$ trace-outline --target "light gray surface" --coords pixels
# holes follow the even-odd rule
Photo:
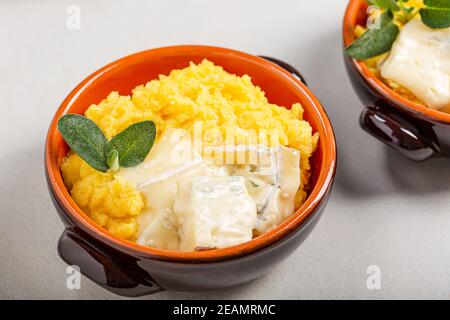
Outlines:
[[[256,54],[264,54],[280,58],[292,64],[303,72],[313,90],[325,106],[336,131],[339,153],[338,172],[332,197],[321,221],[304,245],[270,274],[250,284],[226,291],[203,293],[160,293],[147,298],[292,299],[357,298],[449,298],[450,284],[450,161],[439,159],[420,164],[410,162],[389,150],[360,130],[357,123],[361,105],[351,87],[344,69],[341,53],[341,23],[346,0],[275,0],[245,0],[210,1],[204,0],[152,1],[61,1],[0,1],[0,111],[0,294],[0,298],[117,298],[83,277],[80,290],[66,290],[66,266],[56,255],[56,242],[63,228],[48,196],[43,169],[43,148],[46,131],[52,115],[62,100],[77,83],[97,68],[120,57],[143,49],[176,44],[207,44],[228,47]],[[370,264],[381,267],[382,290],[370,290],[366,288],[367,268]],[[71,31],[66,28],[67,6],[76,3],[81,9],[81,29]]]

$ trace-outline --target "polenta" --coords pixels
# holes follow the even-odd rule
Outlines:
[[[203,131],[214,129],[223,132],[231,132],[238,137],[248,138],[251,132],[264,130],[269,131],[274,130],[278,132],[277,143],[284,148],[280,155],[284,161],[298,160],[299,182],[295,189],[295,205],[299,206],[305,200],[310,174],[310,158],[316,148],[318,141],[318,134],[314,133],[309,123],[303,119],[303,110],[301,105],[297,103],[288,108],[270,103],[261,89],[253,84],[249,75],[239,76],[228,73],[223,68],[204,59],[200,64],[191,63],[184,69],[174,70],[132,90],[131,96],[124,96],[112,91],[101,103],[92,105],[86,110],[85,115],[100,127],[108,139],[134,123],[145,120],[151,120],[156,124],[157,134],[155,145],[149,155],[153,157],[161,148],[156,145],[163,139],[165,133],[183,129],[188,132],[193,132],[195,123],[201,122]],[[92,168],[71,150],[61,165],[61,169],[65,183],[76,203],[97,223],[119,237],[134,241],[138,241],[140,226],[144,221],[140,216],[147,208],[153,205],[151,193],[147,197],[122,171],[101,173]],[[220,199],[226,202],[227,197],[235,197],[232,203],[246,204],[247,222],[255,223],[252,213],[256,210],[245,187],[245,179],[235,177],[234,173],[229,176],[223,177],[195,178],[192,187],[186,187],[182,198],[199,201],[198,188],[204,188],[205,184],[214,182],[223,193]],[[191,212],[194,216],[201,205],[189,206],[179,203],[173,211],[184,209],[174,218],[185,221],[184,212]],[[188,249],[195,245],[200,247],[204,238],[203,233],[200,240],[184,241],[181,245]],[[173,233],[190,232],[188,224]],[[173,249],[175,247],[153,244],[157,247]],[[212,206],[213,202],[203,206],[206,210]],[[221,244],[217,237],[210,241]],[[208,144],[214,145],[215,141],[204,141]],[[233,187],[219,188],[228,184]],[[241,239],[247,239],[243,232]]]

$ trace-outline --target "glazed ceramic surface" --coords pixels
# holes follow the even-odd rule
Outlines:
[[[331,125],[320,103],[301,81],[302,75],[286,63],[269,57],[265,59],[229,49],[201,46],[176,46],[145,51],[121,59],[102,68],[88,77],[69,94],[56,113],[47,135],[45,168],[49,188],[55,207],[66,226],[58,244],[58,251],[61,258],[69,264],[79,266],[82,273],[92,280],[109,290],[125,296],[137,296],[163,290],[205,290],[229,287],[250,281],[264,274],[294,251],[313,229],[326,205],[334,178],[336,163],[336,149],[334,136]],[[320,135],[319,146],[312,159],[312,174],[311,189],[308,199],[294,215],[275,229],[248,242],[234,247],[200,252],[183,252],[162,250],[143,246],[116,237],[93,222],[72,200],[62,180],[59,165],[69,149],[57,131],[56,124],[59,118],[66,113],[83,113],[90,104],[99,102],[111,91],[115,90],[122,94],[129,94],[134,87],[176,69],[187,66],[190,61],[199,63],[204,57],[223,67],[229,72],[240,75],[249,74],[254,82],[262,88],[271,102],[286,106],[299,101],[305,109],[305,118]]]
[[[344,50],[344,57],[347,70],[354,88],[365,106],[360,119],[361,127],[373,136],[412,160],[421,161],[435,156],[450,157],[450,114],[437,111],[407,100],[392,90],[372,73],[363,62],[359,62],[346,55]],[[343,33],[344,47],[348,46],[355,38],[353,30],[357,24],[366,25],[367,13],[367,0],[351,0],[347,8],[344,20]]]

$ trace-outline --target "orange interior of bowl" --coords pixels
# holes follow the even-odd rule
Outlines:
[[[86,231],[120,249],[131,250],[137,254],[149,255],[160,259],[171,260],[207,261],[227,259],[257,250],[274,242],[294,229],[307,217],[312,213],[330,186],[334,176],[336,155],[334,135],[328,119],[320,104],[307,88],[283,69],[261,58],[228,49],[202,46],[176,46],[144,51],[121,59],[102,68],[88,77],[70,93],[55,114],[48,133],[46,149],[46,165],[50,183],[56,197],[72,218],[77,220]],[[251,76],[253,83],[261,87],[266,94],[270,102],[287,106],[300,102],[305,110],[304,117],[320,135],[319,145],[311,161],[312,167],[311,190],[308,199],[296,213],[277,228],[250,241],[233,247],[199,252],[184,252],[164,250],[139,245],[133,242],[118,238],[92,221],[74,202],[63,182],[59,166],[68,151],[68,147],[57,130],[57,120],[66,113],[76,113],[83,114],[91,104],[98,103],[112,91],[117,91],[123,95],[129,95],[134,87],[157,78],[159,74],[168,74],[171,70],[187,67],[189,62],[200,63],[205,57],[232,74],[242,75],[247,74]]]
[[[369,69],[363,61],[357,61],[353,59],[353,63],[358,71],[368,83],[371,87],[375,89],[379,95],[391,101],[395,104],[416,114],[441,122],[450,123],[450,114],[432,109],[409,100],[393,90],[374,74]],[[354,28],[355,30],[356,25],[366,26],[368,4],[366,0],[350,0],[345,15],[343,29],[344,45],[347,46],[351,44],[355,39]]]

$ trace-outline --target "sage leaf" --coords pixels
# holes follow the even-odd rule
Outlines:
[[[446,28],[450,27],[450,0],[424,0],[425,8],[420,9],[420,15],[422,20],[424,24],[431,28],[437,29]]]
[[[387,26],[393,21],[394,17],[393,13],[390,11],[386,11],[382,13],[379,18],[380,20],[380,27],[383,28]]]
[[[365,33],[346,48],[346,53],[351,57],[358,60],[365,60],[379,55],[389,51],[390,50],[400,31],[398,26],[392,22],[392,13],[388,11],[382,14],[382,15],[379,29],[368,29]]]
[[[368,3],[371,5],[375,5],[379,7],[381,9],[386,9],[394,11],[398,11],[401,9],[400,7],[395,0],[368,0]]]
[[[105,136],[99,127],[91,120],[83,116],[76,114],[67,114],[60,118],[58,122],[58,129],[66,142],[70,147],[74,151],[88,164],[95,169],[102,172],[106,172],[108,168],[107,160],[105,155],[105,151],[108,147],[108,142]]]
[[[109,143],[111,149],[117,150],[119,154],[119,163],[121,167],[133,167],[143,162],[153,146],[156,134],[155,124],[151,121],[145,121],[137,123],[130,126],[112,138]]]
[[[424,5],[427,7],[443,8],[450,9],[450,0],[424,0]]]

